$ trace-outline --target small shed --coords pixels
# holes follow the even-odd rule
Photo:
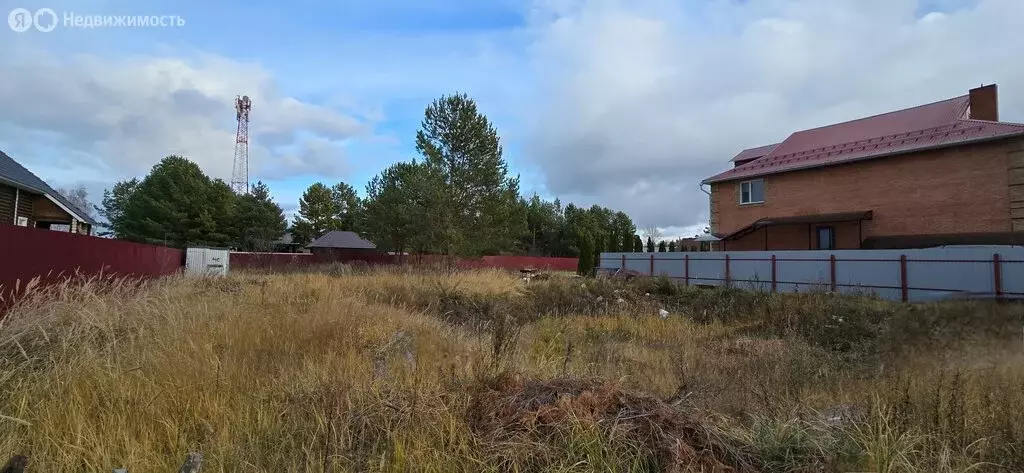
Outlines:
[[[355,232],[349,231],[330,231],[309,244],[310,252],[325,260],[336,261],[346,261],[357,260],[374,261],[381,258],[381,254],[373,243],[363,238]]]
[[[225,276],[229,271],[229,264],[230,250],[222,248],[198,247],[189,247],[186,251],[186,274],[200,276]]]

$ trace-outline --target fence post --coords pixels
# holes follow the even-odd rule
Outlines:
[[[650,256],[650,276],[653,277],[654,275],[654,271],[655,257],[653,251]]]
[[[776,263],[777,265],[776,255],[772,253],[771,258],[771,290],[773,293],[777,292],[777,269]]]
[[[836,258],[833,253],[830,257],[830,271],[831,291],[835,293],[837,285],[836,276]]]
[[[900,270],[901,292],[901,298],[903,302],[907,302],[909,298],[908,290],[907,271],[907,260],[906,255],[900,255]]]
[[[1001,256],[997,253],[993,255],[993,264],[994,286],[995,294],[997,298],[1001,298],[1003,294],[1002,282],[1001,273]]]
[[[725,265],[725,286],[728,287],[730,283],[730,255],[726,254],[724,259]]]
[[[685,285],[689,287],[689,255],[687,254],[685,255],[684,256],[684,275]]]
[[[626,269],[626,256],[627,255],[623,254],[621,256],[621,269],[624,270]]]

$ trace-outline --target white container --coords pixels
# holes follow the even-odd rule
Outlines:
[[[186,252],[186,274],[200,276],[226,276],[229,270],[229,250],[225,249],[202,247],[189,247]]]

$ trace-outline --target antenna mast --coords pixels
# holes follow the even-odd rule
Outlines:
[[[232,190],[239,194],[247,194],[249,190],[248,165],[248,135],[249,117],[251,106],[250,97],[246,96],[236,97],[235,105],[236,109],[237,128],[236,137],[231,185]]]

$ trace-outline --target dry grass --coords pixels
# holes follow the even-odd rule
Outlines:
[[[977,303],[956,303],[909,306],[827,295],[767,295],[725,290],[685,290],[660,281],[614,282],[560,278],[525,285],[512,275],[489,271],[459,273],[392,271],[357,272],[335,267],[324,273],[242,274],[223,279],[169,279],[145,285],[95,282],[38,290],[0,324],[0,456],[27,454],[32,471],[173,471],[188,451],[204,452],[204,471],[783,471],[925,472],[1024,471],[1024,360],[1020,306]],[[673,314],[664,320],[656,314],[663,307]]]

